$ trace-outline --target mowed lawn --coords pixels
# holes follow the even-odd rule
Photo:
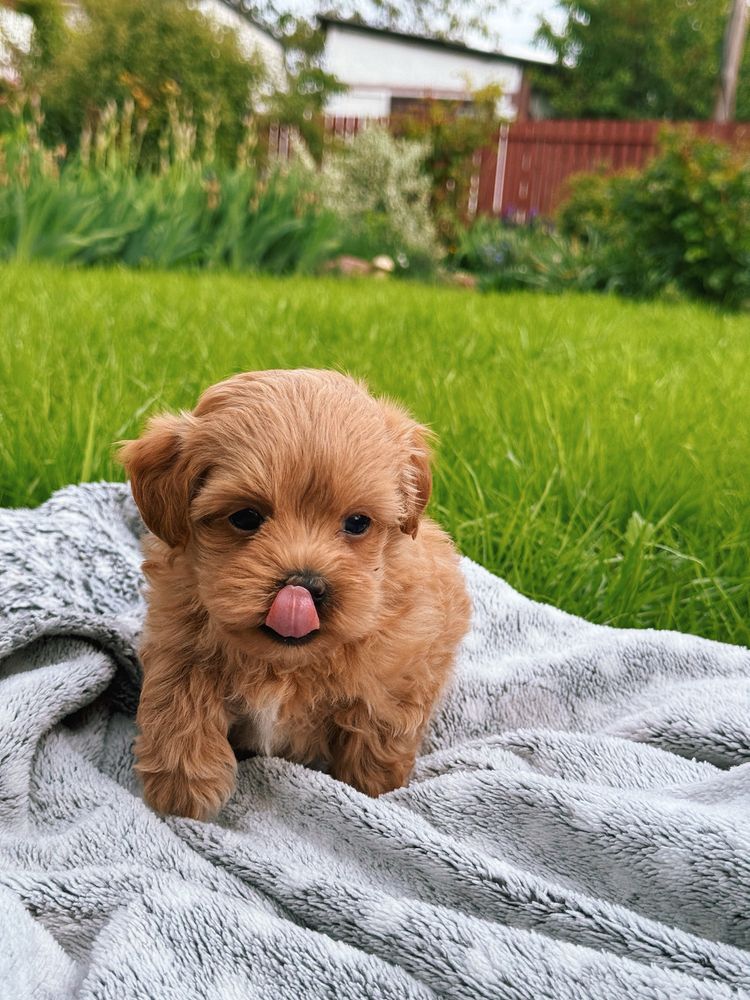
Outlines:
[[[750,636],[750,322],[746,317],[720,315],[699,307],[631,304],[607,297],[470,294],[465,291],[388,282],[250,278],[240,275],[67,270],[22,266],[0,269],[0,503],[35,506],[67,482],[123,477],[112,457],[113,441],[138,434],[148,414],[165,408],[192,407],[201,388],[238,370],[301,366],[333,366],[365,378],[374,391],[399,398],[440,435],[431,513],[453,534],[461,550],[529,595],[595,620],[621,626],[671,627],[747,644]]]

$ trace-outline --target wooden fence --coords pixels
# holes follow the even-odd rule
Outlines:
[[[499,216],[518,222],[551,215],[564,196],[566,180],[573,174],[603,168],[611,172],[629,168],[641,168],[656,152],[659,134],[666,123],[655,121],[638,122],[590,120],[550,121],[503,124],[493,145],[475,152],[466,214],[470,219],[479,214]],[[717,125],[701,122],[689,125],[699,133],[736,145],[750,148],[750,125]],[[329,117],[324,120],[327,135],[346,140],[376,120],[353,117]],[[274,126],[269,137],[272,150],[284,158],[290,155],[292,144],[289,128]],[[388,124],[388,119],[377,119],[380,124]]]
[[[604,168],[610,172],[631,168],[642,168],[655,153],[664,122],[594,121],[543,121],[502,125],[494,148],[482,150],[479,164],[477,213],[506,217],[522,222],[534,217],[550,215],[564,196],[566,180],[573,174]],[[737,145],[750,145],[750,125],[731,125],[717,126],[710,123],[693,123],[691,127],[700,133]]]

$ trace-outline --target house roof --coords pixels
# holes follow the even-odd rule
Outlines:
[[[404,32],[392,29],[376,27],[356,21],[325,15],[318,15],[317,20],[324,29],[333,26],[359,33],[387,37],[437,48],[447,51],[459,52],[463,54],[494,61],[501,61],[543,66],[550,65],[554,62],[554,58],[543,54],[537,56],[517,55],[509,51],[483,49],[470,46],[458,41],[441,39],[435,37]]]

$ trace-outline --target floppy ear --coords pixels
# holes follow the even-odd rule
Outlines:
[[[427,428],[417,423],[402,409],[392,403],[384,403],[386,422],[400,452],[400,480],[399,484],[403,499],[403,514],[400,520],[401,531],[416,538],[420,520],[431,495],[432,485],[430,440],[433,435]]]
[[[188,511],[190,498],[190,475],[186,458],[183,452],[183,441],[190,419],[187,415],[178,416],[167,414],[150,418],[144,433],[139,439],[124,442],[117,454],[117,458],[124,466],[129,478],[134,499],[147,526],[153,533],[172,547],[183,545],[189,537]]]

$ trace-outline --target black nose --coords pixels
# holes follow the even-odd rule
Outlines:
[[[302,571],[294,573],[287,577],[284,583],[288,585],[305,587],[310,593],[313,599],[316,604],[324,602],[329,593],[329,587],[325,579],[321,576],[308,571]]]

